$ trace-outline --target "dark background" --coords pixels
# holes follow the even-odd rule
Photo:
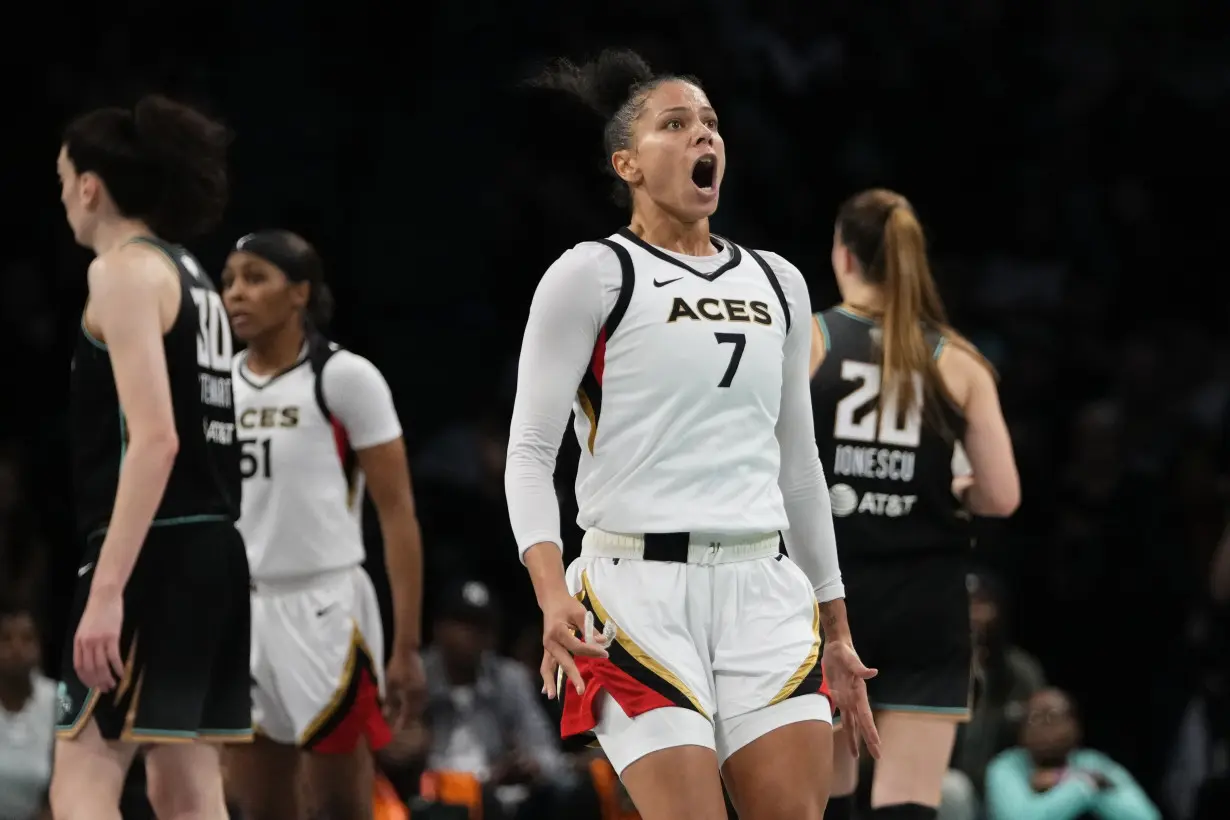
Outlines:
[[[549,58],[624,44],[640,49],[658,69],[698,74],[721,116],[730,164],[714,229],[744,244],[780,252],[806,272],[817,310],[837,301],[828,258],[835,208],[845,196],[881,184],[909,195],[931,233],[937,275],[955,321],[998,366],[1023,481],[1023,506],[1009,523],[981,528],[976,559],[1008,579],[1018,640],[1083,704],[1089,742],[1123,762],[1154,792],[1173,754],[1179,714],[1196,694],[1221,700],[1225,615],[1208,603],[1209,558],[1225,523],[1230,346],[1227,342],[1225,146],[1230,127],[1230,21],[1226,4],[1170,0],[935,0],[817,3],[659,0],[621,5],[545,1],[317,6],[295,2],[129,3],[21,6],[0,58],[8,117],[0,175],[10,237],[0,247],[0,343],[6,355],[0,402],[0,583],[35,597],[57,649],[76,555],[68,493],[65,411],[71,344],[84,299],[88,252],[74,247],[59,204],[54,165],[61,126],[83,108],[157,90],[201,104],[234,127],[234,194],[224,227],[191,247],[215,273],[238,235],[272,225],[300,231],[321,249],[339,304],[335,338],[377,363],[393,387],[412,455],[431,583],[463,573],[486,579],[502,592],[507,643],[538,628],[531,590],[517,560],[502,496],[502,462],[521,330],[537,277],[566,247],[613,232],[625,217],[607,201],[598,125],[514,87]],[[571,482],[569,441],[559,475]]]

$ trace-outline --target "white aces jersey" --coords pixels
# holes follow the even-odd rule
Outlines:
[[[535,297],[523,347],[505,483],[512,521],[521,552],[540,541],[559,541],[558,513],[540,485],[542,469],[554,467],[550,424],[561,409],[554,404],[571,378],[576,432],[582,451],[576,483],[580,527],[630,534],[685,532],[734,535],[768,533],[789,527],[779,479],[782,457],[778,427],[788,335],[799,367],[793,392],[807,392],[810,305],[801,273],[779,256],[751,251],[715,236],[719,254],[693,258],[651,246],[625,228],[608,239],[580,244],[560,258],[544,276]],[[819,509],[824,479],[819,467],[808,394],[795,409],[792,453],[808,473],[808,503]],[[557,367],[551,348],[573,349],[596,337],[597,342],[575,373]],[[558,388],[541,380],[559,380]]]
[[[361,525],[364,483],[355,452],[397,439],[402,433],[387,383],[371,362],[318,337],[308,342],[297,364],[273,376],[256,376],[246,367],[247,352],[236,355],[233,366],[236,425],[241,445],[242,509],[238,526],[247,545],[251,576],[256,580],[285,580],[361,564],[365,557]]]

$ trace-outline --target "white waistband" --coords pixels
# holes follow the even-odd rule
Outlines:
[[[709,565],[738,562],[776,556],[780,553],[780,533],[737,536],[691,533],[687,553],[687,563]],[[593,527],[584,534],[581,556],[639,560],[644,560],[645,540],[643,536],[611,533]]]
[[[280,594],[300,592],[327,584],[354,571],[355,566],[344,567],[317,572],[307,575],[263,579],[251,578],[250,583],[251,592],[258,594]]]

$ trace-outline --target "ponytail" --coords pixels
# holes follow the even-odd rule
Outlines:
[[[923,318],[937,307],[943,316],[927,259],[925,238],[918,220],[908,206],[898,205],[891,210],[884,226],[882,250],[884,269],[885,308],[882,326],[882,371],[881,406],[886,394],[897,399],[897,406],[908,413],[920,403],[926,408],[934,402],[928,400],[944,391],[932,351],[925,340]],[[922,395],[918,395],[913,373],[922,376]]]
[[[910,203],[892,190],[874,189],[859,194],[844,202],[838,213],[839,236],[860,263],[865,280],[883,288],[884,310],[881,326],[882,366],[880,412],[890,400],[903,413],[917,412],[920,405],[929,422],[944,435],[949,435],[939,401],[956,406],[940,375],[933,349],[927,342],[927,330],[939,332],[947,343],[961,348],[980,360],[994,376],[994,369],[969,342],[949,325],[946,313],[930,268],[924,232]]]

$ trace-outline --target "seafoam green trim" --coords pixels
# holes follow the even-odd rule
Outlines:
[[[826,353],[831,350],[831,338],[826,321],[821,312],[816,312],[814,315],[823,339]]]
[[[215,522],[227,522],[231,520],[229,516],[221,514],[202,514],[158,519],[154,519],[151,523],[151,528],[167,527]],[[94,539],[106,533],[109,528],[109,524],[92,531],[86,539]]]
[[[107,351],[107,345],[93,336],[86,326],[85,321],[83,316],[80,326],[84,336],[94,347],[103,351]]]

